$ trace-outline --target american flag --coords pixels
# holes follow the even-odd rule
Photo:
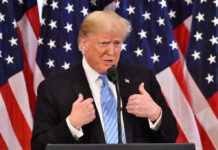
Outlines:
[[[43,0],[43,13],[41,21],[40,35],[37,43],[37,38],[39,34],[38,19],[36,8],[35,1],[25,1],[26,5],[21,5],[22,0],[18,0],[14,2],[3,0],[0,3],[0,61],[1,66],[0,71],[0,116],[1,120],[0,129],[0,147],[4,149],[29,149],[32,125],[32,114],[34,109],[35,99],[35,94],[38,84],[45,78],[58,72],[62,71],[79,62],[82,56],[77,46],[77,38],[80,25],[85,16],[92,11],[105,8],[113,10],[128,20],[132,23],[133,30],[131,34],[122,45],[121,61],[135,64],[153,69],[160,84],[168,104],[176,118],[180,133],[176,142],[191,142],[196,144],[196,149],[199,150],[203,149],[207,150],[218,149],[217,142],[218,136],[217,109],[217,76],[216,72],[217,38],[217,14],[216,12],[218,4],[217,0],[200,0],[194,3],[192,0],[168,0],[167,2],[164,0],[117,0],[113,2],[110,0],[81,0],[77,1],[69,0],[64,1],[52,0]],[[18,33],[13,31],[13,21],[15,14],[21,17],[16,18]],[[198,70],[205,72],[199,73],[195,70],[196,77],[192,76],[193,65],[197,68],[202,67]],[[202,39],[196,40],[194,35],[202,33]],[[203,19],[199,23],[197,18],[202,18],[201,15],[197,16],[199,12],[204,15]],[[23,67],[17,69],[19,66],[16,60],[20,56],[20,63]],[[37,58],[36,55],[36,46],[38,43]],[[207,44],[206,48],[199,44]],[[12,68],[11,67],[16,61],[16,66]],[[14,57],[18,51],[20,55]],[[198,83],[206,82],[205,84],[199,85]],[[201,86],[205,88],[204,91],[200,88]],[[7,20],[7,28],[4,26]],[[191,30],[191,24],[195,25]],[[10,16],[10,20],[5,19]],[[203,28],[203,24],[208,25]],[[7,49],[4,45],[8,45]],[[19,6],[14,7],[15,4]]]
[[[33,88],[34,83],[33,74],[35,66],[35,59],[37,47],[37,38],[39,35],[39,18],[37,5],[36,0],[30,0],[26,1],[20,0],[1,0],[0,5],[0,122],[0,149],[6,150],[9,149],[17,150],[24,149],[31,149],[30,145],[30,141],[32,134],[31,132],[33,123],[33,119],[32,115],[34,111],[35,101],[36,97]]]
[[[217,119],[218,107],[217,84],[218,84],[217,77],[217,46],[218,42],[217,31],[218,17],[217,19],[218,4],[217,0],[210,1],[206,0],[193,1],[189,0],[182,1],[183,5],[179,5],[173,0],[168,0],[169,14],[171,13],[171,20],[174,27],[174,31],[175,37],[178,43],[180,52],[180,57],[183,63],[184,67],[184,72],[187,85],[190,94],[192,107],[195,115],[203,149],[218,149],[218,140],[217,142],[218,134],[218,123]]]

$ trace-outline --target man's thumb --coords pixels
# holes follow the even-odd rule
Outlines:
[[[147,93],[144,88],[144,82],[142,82],[139,86],[139,90],[140,94],[145,95]]]
[[[76,102],[79,103],[83,101],[83,95],[80,93],[79,92],[78,98]]]

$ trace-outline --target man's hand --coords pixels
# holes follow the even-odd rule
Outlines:
[[[161,113],[161,109],[154,101],[149,94],[145,91],[144,87],[144,83],[141,83],[139,86],[139,90],[140,94],[135,94],[130,96],[128,100],[127,107],[126,105],[127,112],[134,115],[138,117],[147,118],[151,120],[151,121],[155,121],[159,118]]]
[[[92,105],[93,100],[94,99],[90,98],[83,100],[83,96],[80,92],[78,98],[74,103],[73,103],[71,112],[69,116],[69,120],[72,126],[77,129],[80,130],[82,126],[91,122],[95,119],[95,110],[93,104]]]

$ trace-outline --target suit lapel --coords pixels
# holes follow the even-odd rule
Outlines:
[[[100,119],[95,102],[93,102],[95,110],[96,117],[94,121],[92,123],[88,124],[83,127],[84,134],[93,133],[93,135],[89,135],[92,139],[94,135],[95,136],[96,142],[101,143],[105,143],[105,139],[102,126]],[[86,99],[91,97],[93,98],[90,87],[88,83],[88,81],[83,68],[82,65],[83,64],[80,64],[78,70],[79,73],[78,78],[79,78],[78,81],[80,81],[78,91],[79,92],[83,94],[85,100]]]

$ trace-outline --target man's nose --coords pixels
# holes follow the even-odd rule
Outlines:
[[[109,43],[108,50],[108,54],[113,56],[115,53],[115,46],[112,42],[110,45]]]

